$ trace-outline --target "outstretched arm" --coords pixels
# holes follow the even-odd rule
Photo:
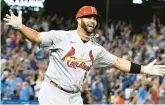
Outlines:
[[[110,53],[104,48],[101,45],[100,47],[100,51],[95,59],[95,60],[94,64],[96,68],[102,67],[113,66],[124,72],[131,73],[142,73],[152,75],[161,75],[161,76],[165,75],[165,65],[155,65],[156,61],[157,60],[155,60],[147,65],[142,65],[136,64],[127,60],[123,58],[120,58]]]
[[[40,35],[39,37],[40,33],[38,32],[37,31],[25,26],[26,25],[22,25],[22,26],[19,30],[23,35],[23,36],[32,42],[40,44],[41,40],[40,42]]]
[[[157,60],[152,61],[152,62],[145,66],[143,65],[139,65],[131,62],[125,59],[121,58],[117,58],[116,62],[112,65],[122,71],[129,73],[141,73],[153,75],[161,75],[161,76],[165,75],[165,65],[155,65],[156,61]]]
[[[16,29],[18,29],[23,35],[23,36],[32,42],[34,42],[40,44],[41,43],[40,38],[40,33],[35,30],[32,29],[27,27],[26,26],[22,24],[22,11],[20,11],[18,16],[15,16],[13,12],[10,10],[9,9],[10,15],[6,14],[6,18],[3,18],[3,20],[7,22],[6,25],[9,25]]]

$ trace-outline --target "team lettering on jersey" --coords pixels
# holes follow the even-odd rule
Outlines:
[[[87,71],[89,71],[93,64],[94,60],[94,57],[92,53],[92,50],[89,51],[89,56],[90,60],[79,58],[74,57],[75,52],[75,48],[72,47],[71,50],[61,59],[67,61],[68,68],[69,67],[76,69],[77,67]],[[90,62],[92,65],[88,65],[85,63]]]

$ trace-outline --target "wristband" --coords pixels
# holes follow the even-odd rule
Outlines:
[[[137,74],[141,72],[141,65],[133,63],[132,61],[131,64],[130,73],[136,73]]]

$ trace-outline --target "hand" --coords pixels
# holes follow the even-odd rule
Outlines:
[[[22,26],[22,11],[19,12],[18,16],[15,16],[13,12],[10,10],[9,11],[11,16],[10,17],[7,13],[6,16],[7,17],[2,19],[7,22],[6,25],[9,25],[16,29],[20,29]]]
[[[144,66],[144,71],[143,72],[147,74],[154,75],[158,75],[162,76],[165,75],[165,65],[153,65],[156,63],[156,59],[150,63],[146,66]]]

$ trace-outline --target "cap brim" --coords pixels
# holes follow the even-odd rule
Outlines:
[[[99,18],[102,16],[98,14],[99,15],[93,14],[88,14],[90,15],[85,15],[78,18],[90,17],[94,17]]]

